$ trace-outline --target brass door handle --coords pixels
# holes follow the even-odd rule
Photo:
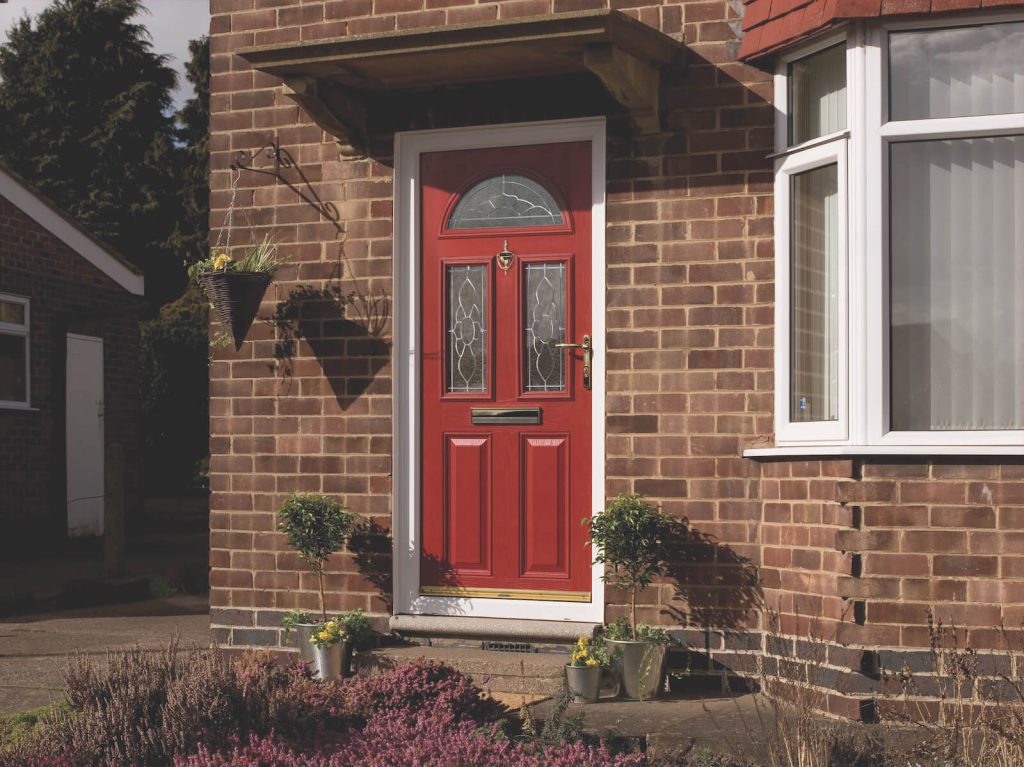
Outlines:
[[[577,348],[582,349],[583,353],[583,385],[585,389],[591,390],[592,364],[593,349],[591,335],[584,335],[582,343],[556,343],[556,348],[572,349]]]

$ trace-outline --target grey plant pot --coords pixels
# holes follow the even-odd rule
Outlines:
[[[342,641],[322,648],[312,645],[315,653],[314,672],[314,677],[323,681],[340,680],[342,676],[349,647],[348,642]]]
[[[567,664],[565,670],[570,703],[596,703],[599,699],[601,672],[601,666],[583,667],[577,667]]]
[[[606,639],[605,643],[612,660],[612,667],[619,681],[619,697],[634,700],[644,700],[657,697],[661,692],[664,675],[666,648],[664,644],[638,641],[623,641]]]
[[[287,641],[299,650],[301,660],[306,663],[314,663],[316,659],[315,652],[315,645],[310,641],[313,631],[319,628],[321,624],[297,624],[289,634]]]

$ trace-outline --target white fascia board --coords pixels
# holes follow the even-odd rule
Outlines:
[[[91,237],[69,222],[66,218],[18,180],[0,168],[0,194],[46,230],[130,293],[140,296],[144,294],[144,277],[129,268]]]

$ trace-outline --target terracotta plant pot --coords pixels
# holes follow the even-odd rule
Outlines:
[[[634,700],[645,700],[657,697],[661,692],[664,675],[666,648],[665,644],[636,641],[626,641],[605,639],[606,644],[619,684],[619,697]]]
[[[267,288],[271,281],[271,275],[265,272],[218,271],[201,274],[199,278],[220,321],[230,333],[237,352],[243,342],[253,322]]]
[[[601,666],[577,667],[567,664],[565,670],[569,697],[571,703],[597,703],[599,698],[601,675]]]

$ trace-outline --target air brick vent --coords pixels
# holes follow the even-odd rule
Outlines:
[[[538,651],[531,644],[518,642],[484,641],[481,644],[481,649],[487,651],[525,653],[535,653]]]

